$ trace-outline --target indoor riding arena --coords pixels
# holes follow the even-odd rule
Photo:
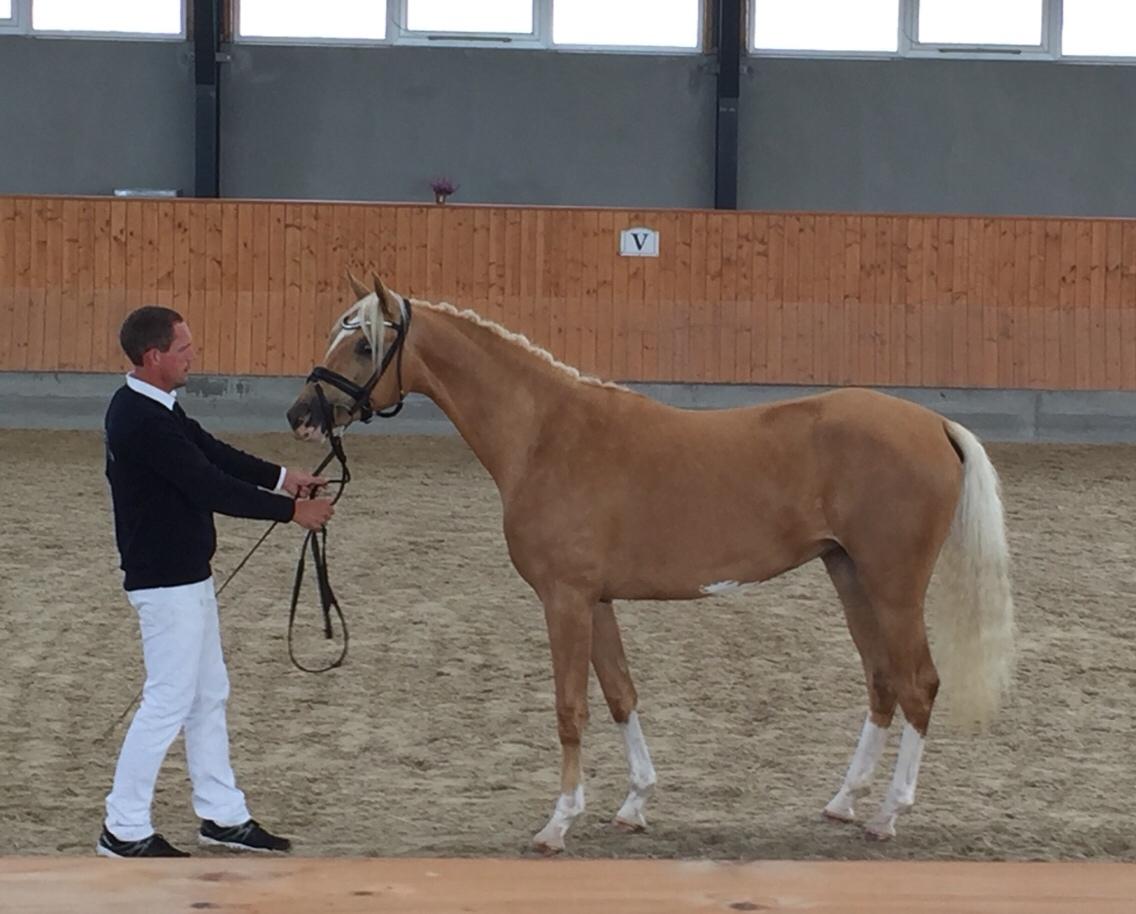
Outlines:
[[[1136,910],[1136,185],[1130,176],[1136,25],[1121,6],[1070,0],[969,4],[943,0],[512,0],[493,3],[201,0],[69,4],[58,0],[0,0],[0,508],[7,521],[0,584],[0,913],[155,912],[833,912],[1117,914]],[[165,389],[210,435],[293,473],[321,469],[337,502],[314,554],[301,526],[228,515],[222,495],[177,495],[217,515],[213,572],[230,693],[225,706],[232,770],[256,820],[293,841],[289,855],[199,845],[200,778],[179,734],[161,764],[151,810],[153,827],[189,859],[108,859],[101,836],[119,758],[147,679],[139,615],[124,590],[104,419],[131,366],[118,337],[126,316],[145,305],[170,307],[193,336],[188,378]],[[136,370],[171,364],[168,337]],[[949,661],[969,624],[972,666]],[[989,682],[991,702],[972,716],[969,695]]]

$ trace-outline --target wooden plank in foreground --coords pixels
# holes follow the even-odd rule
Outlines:
[[[604,860],[396,859],[268,859],[215,856],[173,861],[118,861],[93,858],[0,857],[0,912],[30,914],[82,911],[86,914],[121,914],[208,911],[223,914],[281,914],[385,912],[427,914],[565,914],[582,910],[594,914],[687,914],[691,912],[806,912],[821,914],[1129,914],[1136,909],[1136,867],[1119,863],[803,862],[777,861],[734,864],[698,861]]]

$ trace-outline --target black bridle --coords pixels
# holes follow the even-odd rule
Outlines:
[[[412,310],[409,300],[401,299],[401,320],[398,324],[384,320],[383,326],[396,330],[396,337],[364,385],[359,385],[350,379],[323,366],[317,365],[307,377],[307,382],[315,385],[316,395],[320,406],[322,431],[330,437],[333,429],[333,409],[323,392],[320,382],[326,383],[351,397],[353,401],[348,409],[348,421],[358,412],[361,422],[367,423],[376,415],[382,418],[392,418],[400,412],[405,402],[405,394],[402,375],[402,360],[405,339],[410,327]],[[374,410],[370,402],[373,391],[393,360],[396,360],[396,376],[399,394],[398,402],[386,410]],[[349,323],[345,320],[342,324],[343,329],[353,329],[358,326]]]
[[[344,616],[331,586],[327,560],[327,526],[317,531],[308,531],[301,547],[290,605],[287,639],[290,659],[297,668],[305,672],[320,673],[341,666],[347,656],[349,636]],[[412,310],[409,300],[401,299],[401,321],[397,324],[384,320],[383,326],[396,330],[396,337],[366,382],[361,386],[342,375],[322,366],[316,366],[306,380],[314,385],[320,414],[321,427],[329,440],[330,452],[312,474],[318,476],[333,459],[337,460],[341,469],[340,479],[330,481],[338,483],[338,489],[332,500],[333,505],[338,501],[351,477],[340,434],[334,427],[334,409],[326,398],[320,382],[329,384],[352,398],[348,413],[348,423],[357,412],[362,422],[367,423],[375,416],[390,418],[396,416],[404,405],[406,392],[403,385],[402,362],[405,341],[412,318]],[[315,668],[304,667],[296,658],[293,647],[293,630],[305,568],[306,552],[311,550],[323,617],[325,639],[330,640],[334,637],[331,616],[334,609],[343,633],[343,645],[338,657],[326,666]],[[399,397],[397,403],[385,410],[373,410],[370,401],[373,391],[393,360],[396,365],[396,375]],[[343,329],[354,329],[345,319]]]

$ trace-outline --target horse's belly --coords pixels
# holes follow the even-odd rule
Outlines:
[[[786,549],[784,544],[766,544],[763,555],[757,548],[749,555],[711,554],[701,550],[635,561],[631,556],[623,567],[610,565],[605,595],[610,599],[675,600],[696,599],[736,593],[772,578],[812,559],[824,551],[820,544],[795,544],[795,548]]]

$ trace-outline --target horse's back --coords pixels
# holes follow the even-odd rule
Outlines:
[[[959,464],[947,433],[947,419],[932,410],[900,398],[866,388],[843,388],[821,393],[755,405],[722,409],[683,409],[620,391],[597,392],[609,408],[592,410],[579,426],[587,431],[585,448],[611,440],[623,443],[612,449],[639,478],[665,454],[668,471],[696,473],[715,468],[722,469],[739,460],[771,476],[783,476],[786,484],[806,481],[814,474],[830,475],[842,468],[854,470],[863,465],[879,471],[881,462],[954,474]]]
[[[683,410],[644,400],[638,406],[659,413],[651,424],[657,427],[670,427],[676,436],[693,437],[705,436],[708,441],[719,439],[742,439],[758,450],[791,450],[799,461],[813,448],[865,450],[877,454],[895,450],[898,456],[917,453],[924,457],[934,454],[945,455],[951,451],[945,417],[919,404],[868,388],[841,388],[825,392],[749,406],[710,410]],[[635,435],[641,430],[639,422],[625,422],[623,427]]]
[[[876,434],[901,426],[921,432],[939,428],[945,420],[943,416],[928,408],[890,394],[867,388],[849,387],[763,404],[749,408],[756,416],[795,413],[825,422]]]

